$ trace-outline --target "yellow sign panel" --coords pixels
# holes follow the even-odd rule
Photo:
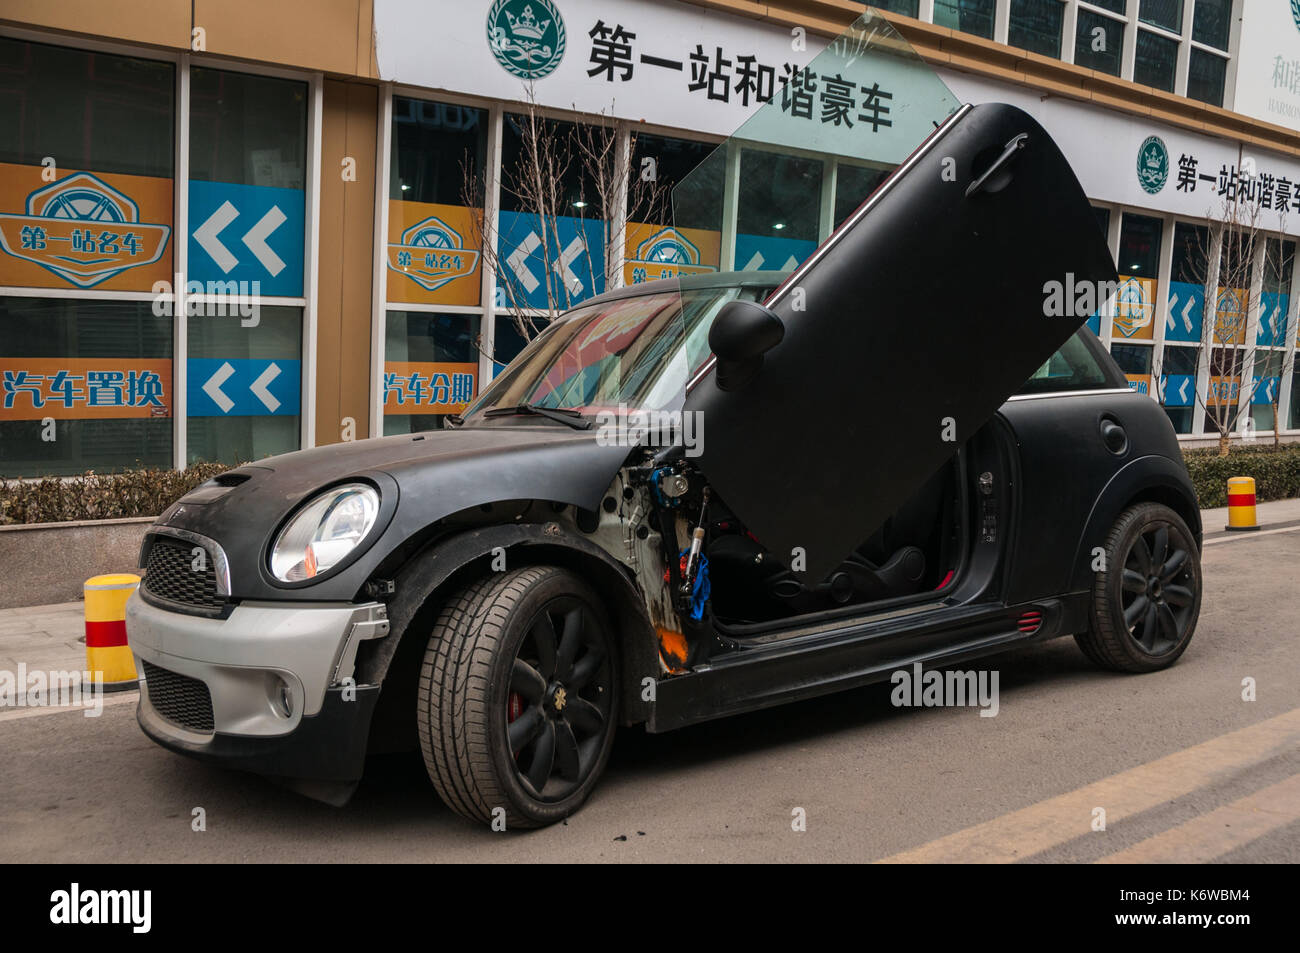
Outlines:
[[[475,244],[482,212],[458,206],[390,200],[386,255],[388,269],[387,298],[390,303],[417,303],[477,306],[481,299],[480,251]]]
[[[420,414],[450,414],[463,412],[476,395],[478,365],[471,362],[405,362],[387,361],[384,366],[384,413],[395,415]]]
[[[1143,375],[1127,374],[1126,377],[1128,381],[1130,389],[1144,395],[1151,395],[1152,391],[1152,379],[1151,375]]]
[[[1115,304],[1112,339],[1152,340],[1154,331],[1154,314],[1158,283],[1153,279],[1121,275]]]
[[[1235,405],[1238,401],[1240,390],[1241,378],[1236,376],[1211,376],[1209,383],[1209,390],[1207,396],[1206,406]]]
[[[1212,343],[1216,345],[1241,344],[1245,342],[1249,293],[1246,289],[1220,287],[1217,293],[1218,297],[1215,315],[1214,338]]]
[[[43,167],[0,163],[0,285],[23,287],[150,291],[156,281],[171,281],[173,272],[169,243],[171,237],[173,184],[171,179],[77,171],[51,173]]]
[[[719,266],[721,238],[720,232],[696,229],[679,229],[674,227],[632,222],[627,225],[625,248],[624,283],[628,285],[677,276],[718,271]]]
[[[0,420],[93,419],[170,417],[172,402],[172,360],[166,359],[0,358]]]

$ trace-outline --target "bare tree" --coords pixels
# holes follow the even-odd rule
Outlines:
[[[617,126],[603,114],[586,123],[563,123],[543,116],[530,86],[517,120],[520,148],[516,161],[502,168],[499,186],[501,198],[535,216],[537,223],[531,247],[502,256],[498,221],[475,218],[469,238],[481,251],[483,266],[494,270],[504,307],[520,337],[527,342],[554,318],[592,293],[597,286],[596,262],[603,262],[601,278],[607,289],[622,286],[621,268],[627,224],[640,218],[662,216],[669,191],[652,175],[631,168],[630,156],[636,140],[625,151]],[[482,209],[486,185],[468,160],[462,163],[461,204]],[[561,219],[577,219],[576,234],[561,238]],[[513,257],[521,253],[526,259],[541,266],[541,276]],[[539,308],[537,289],[543,288],[545,305]],[[568,190],[576,184],[576,197]],[[531,278],[520,278],[521,269]]]
[[[1197,234],[1193,272],[1202,284],[1205,305],[1200,338],[1196,345],[1197,367],[1206,360],[1210,382],[1205,394],[1197,390],[1195,402],[1217,434],[1220,454],[1230,454],[1232,432],[1250,420],[1255,393],[1264,379],[1256,380],[1253,371],[1257,350],[1255,342],[1247,339],[1251,315],[1259,309],[1263,276],[1254,274],[1255,259],[1262,250],[1264,275],[1282,273],[1285,262],[1285,212],[1281,213],[1277,232],[1264,229],[1262,203],[1235,198],[1224,202]],[[1277,439],[1280,385],[1272,396],[1275,443]],[[1280,351],[1285,366],[1295,359]],[[1287,367],[1281,366],[1273,376],[1282,377]],[[1283,327],[1291,327],[1287,316],[1282,316]],[[1163,385],[1158,385],[1163,403]]]

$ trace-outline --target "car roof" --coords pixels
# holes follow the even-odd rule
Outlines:
[[[661,293],[735,287],[763,287],[774,289],[788,277],[790,271],[750,271],[715,272],[687,275],[676,278],[659,279],[635,284],[606,292],[598,296],[586,300],[575,306],[585,308],[591,305],[629,297]]]

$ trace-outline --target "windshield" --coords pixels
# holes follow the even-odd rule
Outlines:
[[[742,296],[751,300],[771,289],[734,286],[636,295],[578,308],[563,316],[533,341],[487,389],[466,413],[466,419],[494,408],[528,404],[539,407],[574,409],[588,414],[603,411],[668,409],[681,402],[685,382],[709,357],[707,334],[714,316],[724,303]]]

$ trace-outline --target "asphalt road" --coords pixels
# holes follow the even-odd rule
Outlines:
[[[1167,672],[1125,677],[1094,670],[1068,638],[983,662],[1000,673],[1000,712],[983,718],[972,708],[895,709],[888,684],[653,737],[632,729],[620,735],[605,778],[587,805],[565,824],[541,831],[496,833],[468,824],[440,805],[417,755],[373,761],[355,799],[342,809],[316,804],[261,780],[191,762],[152,745],[135,726],[134,703],[119,695],[97,719],[48,709],[0,713],[0,861],[142,862],[147,861],[327,862],[432,861],[798,861],[949,860],[1096,861],[1101,859],[1300,862],[1300,585],[1300,527],[1210,542],[1205,555],[1206,594],[1199,629],[1184,658]],[[1242,700],[1242,679],[1256,679],[1257,701]],[[206,831],[190,829],[195,807],[204,808]],[[1092,830],[1097,806],[1106,810],[1106,831]],[[792,830],[795,808],[804,809],[806,831]]]

